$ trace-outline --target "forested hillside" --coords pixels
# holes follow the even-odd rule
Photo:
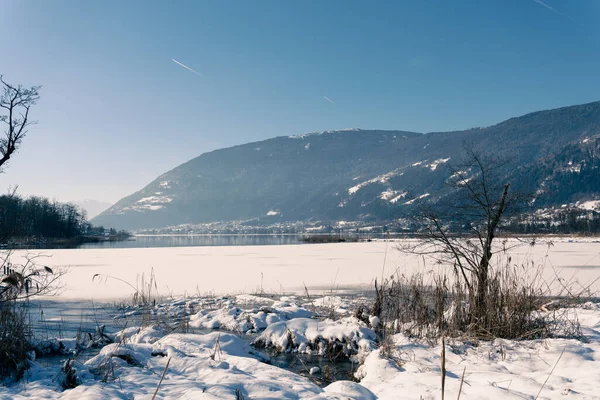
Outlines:
[[[390,221],[410,215],[416,199],[433,204],[453,192],[446,184],[453,170],[447,166],[461,164],[466,143],[481,152],[505,159],[501,177],[514,189],[530,194],[534,200],[530,207],[558,207],[565,203],[595,200],[600,194],[598,171],[598,146],[600,135],[600,102],[536,112],[510,119],[493,126],[459,131],[422,134],[413,132],[352,129],[322,132],[270,139],[206,153],[162,175],[141,190],[123,199],[94,219],[95,223],[127,229],[154,228],[184,224],[194,224],[224,221],[252,220],[258,224],[291,221],[361,221],[369,223]]]

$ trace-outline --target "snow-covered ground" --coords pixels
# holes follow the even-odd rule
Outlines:
[[[191,326],[205,327],[205,322],[225,330],[200,334],[192,328],[175,334],[164,324],[145,328],[129,327],[112,335],[116,342],[106,345],[91,359],[73,362],[79,386],[65,391],[59,386],[64,377],[59,365],[44,368],[35,362],[22,383],[0,388],[0,399],[150,399],[165,374],[156,398],[214,399],[441,399],[441,345],[413,340],[401,334],[392,336],[385,352],[377,346],[375,333],[369,326],[353,317],[343,316],[336,319],[317,319],[317,314],[332,304],[354,301],[334,296],[315,297],[309,301],[304,297],[289,296],[272,298],[253,295],[240,295],[232,297],[205,297],[175,300],[151,308],[156,317],[193,310],[186,314]],[[481,341],[448,339],[445,346],[446,370],[446,398],[456,399],[460,390],[462,399],[535,399],[539,392],[539,399],[600,399],[600,304],[589,302],[570,310],[571,317],[577,316],[585,335],[584,339],[507,340]],[[273,364],[264,346],[298,354],[310,353],[324,357],[323,365],[335,367],[330,352],[343,353],[359,365],[351,376],[332,382],[327,377],[327,367],[305,367],[302,376]],[[247,335],[253,335],[257,347],[251,346]],[[66,346],[73,346],[75,340],[65,341]],[[463,372],[464,382],[460,389]]]
[[[51,399],[132,399],[151,398],[169,361],[168,369],[157,396],[162,399],[301,399],[364,399],[375,398],[370,391],[359,384],[348,381],[335,382],[324,389],[297,374],[265,363],[251,353],[250,346],[237,336],[225,333],[195,334],[166,334],[150,327],[129,338],[125,343],[116,343],[105,346],[99,355],[76,367],[81,384],[73,389],[62,391],[56,389],[61,376],[54,370],[45,370],[36,366],[29,374],[30,382],[8,388],[0,388],[0,399],[40,398]],[[104,377],[108,377],[107,382],[100,382]]]
[[[105,346],[92,359],[75,361],[79,386],[63,391],[59,384],[64,377],[58,364],[46,368],[35,362],[22,382],[0,389],[0,399],[44,398],[49,399],[150,399],[166,371],[156,398],[209,399],[440,399],[442,345],[413,340],[400,333],[392,336],[382,350],[372,326],[352,316],[352,310],[366,299],[350,289],[368,289],[375,277],[388,276],[395,272],[435,274],[447,268],[404,255],[395,249],[396,242],[377,241],[369,243],[341,243],[316,245],[123,249],[49,250],[36,262],[55,268],[69,266],[63,293],[57,299],[115,299],[130,296],[131,288],[115,280],[91,281],[96,272],[136,283],[136,277],[153,269],[159,293],[173,299],[145,310],[133,307],[121,309],[113,321],[124,329],[113,336],[116,342]],[[457,398],[464,371],[461,399],[600,399],[600,304],[589,302],[571,309],[569,315],[581,323],[584,338],[559,338],[521,341],[505,340],[483,341],[448,339],[446,343],[446,398]],[[580,288],[592,284],[590,291],[599,293],[600,243],[592,239],[582,240],[567,238],[553,240],[553,245],[523,246],[510,250],[511,264],[541,264],[545,278]],[[332,380],[326,368],[307,365],[302,375],[276,363],[272,351],[289,352],[300,357],[308,354],[325,359],[324,365],[334,365],[333,356],[351,360],[353,375]],[[142,330],[127,323],[145,320],[148,326]],[[173,325],[151,322],[173,320],[180,329],[173,331]],[[64,341],[73,347],[74,339]]]
[[[587,342],[573,339],[559,339],[512,341],[499,339],[489,342],[480,342],[475,345],[457,341],[449,341],[446,345],[446,398],[456,399],[459,392],[461,378],[464,370],[464,381],[461,391],[461,399],[600,399],[600,305],[590,303],[577,310],[577,315],[587,336]],[[399,364],[382,357],[379,349],[371,353],[357,373],[362,385],[368,388],[378,397],[384,399],[440,399],[440,363],[441,345],[431,346],[411,341],[399,333],[393,337],[393,352]]]
[[[32,251],[28,253],[43,254],[36,262],[54,268],[69,268],[63,279],[62,298],[107,299],[123,298],[131,294],[131,287],[113,280],[104,282],[91,279],[97,273],[117,277],[133,284],[144,273],[147,278],[153,269],[160,294],[217,294],[252,293],[262,291],[273,293],[304,292],[305,284],[311,293],[341,289],[361,290],[372,288],[375,277],[388,276],[397,271],[408,274],[419,272],[429,274],[448,271],[447,267],[431,263],[425,266],[422,258],[411,256],[396,250],[398,242],[373,241],[375,242],[269,246],[232,246],[112,249],[75,249]],[[525,245],[510,250],[511,264],[543,265],[546,280],[555,281],[556,273],[567,281],[583,287],[600,277],[600,240],[592,239],[555,238],[551,247],[539,242],[534,247]],[[16,251],[13,260],[26,255],[27,251]],[[592,285],[593,291],[600,291],[600,280]]]

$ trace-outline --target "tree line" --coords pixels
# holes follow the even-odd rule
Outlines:
[[[34,196],[24,198],[15,194],[0,195],[0,240],[4,242],[17,238],[23,238],[70,239],[85,236],[104,235],[104,227],[93,227],[86,219],[86,211],[73,204],[53,201],[46,198]]]

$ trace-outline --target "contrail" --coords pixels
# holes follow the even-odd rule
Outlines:
[[[172,61],[184,68],[196,74],[196,75],[200,76],[200,74],[198,72],[182,63],[172,58]]]
[[[559,15],[564,15],[556,10],[556,9],[540,0],[532,0],[535,2],[546,8],[551,11]]]
[[[335,102],[326,96],[324,96],[323,95],[324,99],[333,104],[335,104]]]

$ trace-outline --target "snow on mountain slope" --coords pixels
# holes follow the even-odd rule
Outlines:
[[[533,204],[537,207],[591,200],[600,193],[600,186],[593,172],[598,165],[598,157],[590,158],[600,147],[600,102],[532,113],[505,121],[494,126],[459,131],[422,134],[411,132],[352,129],[326,131],[293,136],[284,136],[205,153],[162,175],[141,190],[123,199],[94,219],[93,223],[124,229],[154,228],[184,224],[195,224],[219,221],[252,220],[259,225],[273,216],[268,212],[275,209],[283,221],[340,221],[378,220],[384,223],[410,214],[411,199],[429,192],[426,201],[433,202],[449,193],[447,182],[450,172],[446,165],[459,165],[464,153],[464,143],[470,143],[478,149],[504,158],[508,161],[503,170],[512,189],[539,194]],[[407,201],[403,202],[399,196],[405,192]]]

